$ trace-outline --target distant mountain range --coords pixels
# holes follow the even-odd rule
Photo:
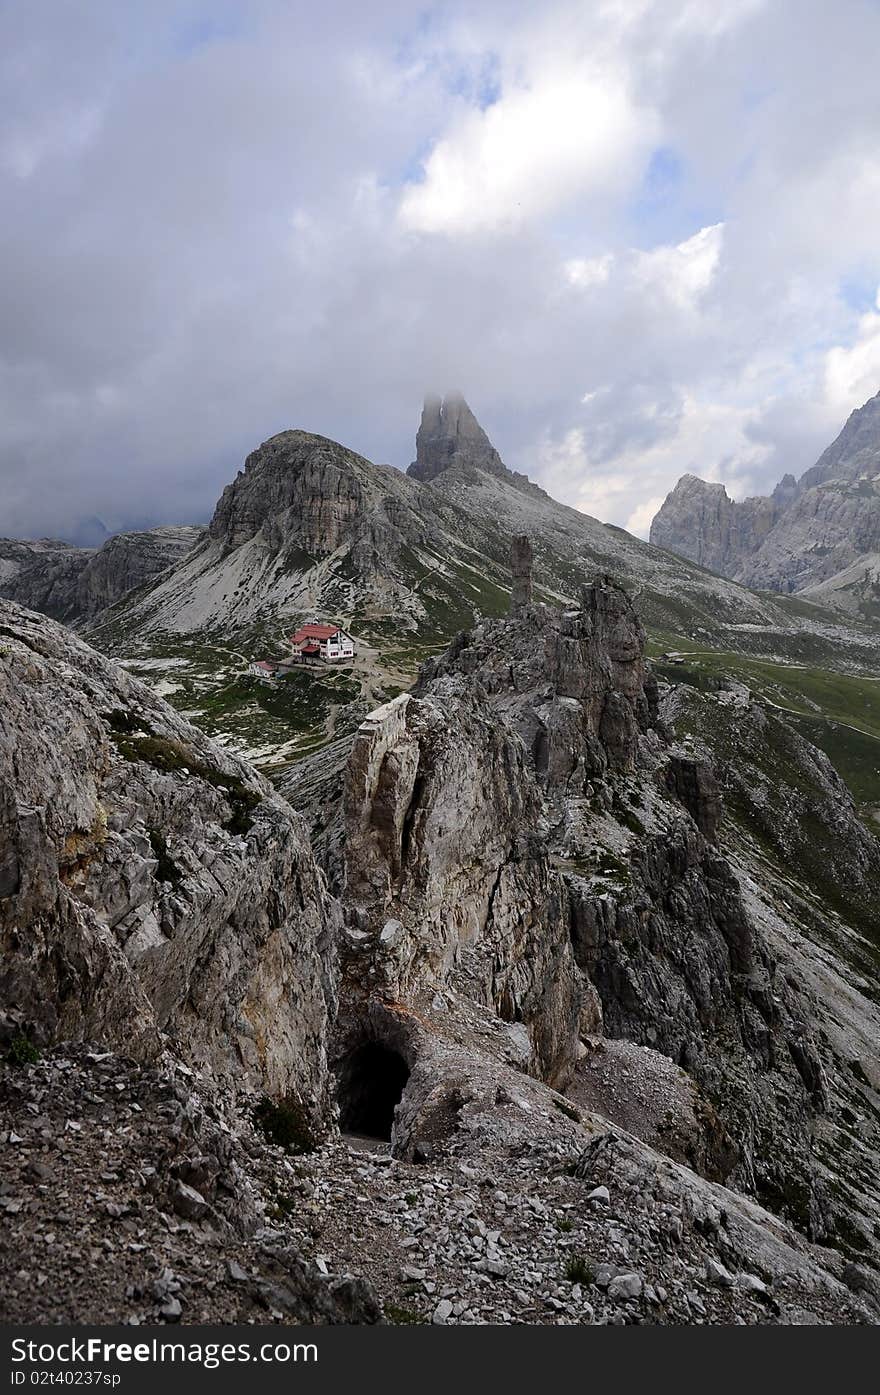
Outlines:
[[[169,528],[115,535],[97,549],[76,549],[58,541],[0,542],[0,595],[71,624],[107,653],[152,674],[179,708],[261,764],[298,758],[317,741],[334,738],[379,702],[412,683],[420,661],[476,622],[507,613],[511,586],[510,541],[526,533],[534,551],[534,597],[554,606],[575,603],[581,586],[598,575],[613,574],[633,596],[656,653],[694,643],[728,653],[873,671],[877,666],[880,636],[868,617],[845,616],[828,605],[763,594],[706,570],[704,557],[687,560],[556,501],[526,477],[507,468],[460,392],[426,398],[416,441],[416,457],[407,472],[371,462],[341,444],[301,430],[286,430],[260,445],[221,495],[207,529]],[[279,657],[293,628],[314,614],[341,624],[357,639],[359,661],[353,670],[314,679],[292,702],[290,684],[275,699],[243,679],[252,659]]]
[[[867,617],[880,610],[880,392],[850,416],[839,436],[799,481],[787,474],[769,497],[752,497],[739,502],[731,500],[722,484],[707,482],[691,474],[684,475],[664,502],[651,527],[650,541],[687,559],[754,588],[787,593],[797,592]]]
[[[418,434],[416,458],[407,473],[368,460],[336,442],[299,430],[284,431],[260,445],[221,496],[207,530],[199,537],[190,529],[183,542],[196,542],[165,571],[136,583],[140,590],[97,618],[107,635],[221,633],[226,637],[256,635],[319,609],[380,640],[389,634],[436,647],[478,616],[505,613],[510,589],[510,542],[515,535],[528,533],[534,547],[536,595],[554,603],[575,597],[581,584],[598,572],[613,572],[638,598],[640,612],[651,628],[673,634],[724,631],[730,648],[740,648],[741,634],[759,629],[791,634],[802,629],[802,618],[784,604],[732,583],[557,501],[524,476],[507,469],[460,393],[426,399]]]
[[[178,526],[115,534],[97,547],[80,547],[55,539],[28,541],[0,538],[0,596],[66,622],[81,621],[98,613],[175,562],[194,545],[204,531],[198,527]]]

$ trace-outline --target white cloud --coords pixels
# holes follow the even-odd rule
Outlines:
[[[452,130],[434,145],[425,163],[423,181],[409,185],[401,198],[400,216],[403,226],[418,232],[456,234],[504,229],[538,221],[583,195],[624,190],[657,127],[653,114],[637,108],[621,76],[583,63],[574,67],[564,64],[548,66],[519,86],[506,87],[499,99],[484,110],[469,109],[455,120]]]
[[[705,292],[710,288],[719,266],[723,247],[724,223],[718,223],[703,228],[682,242],[658,246],[647,251],[632,249],[620,254],[609,252],[589,258],[569,258],[562,267],[567,283],[580,290],[589,291],[606,286],[614,276],[619,281],[616,289],[623,290],[627,281],[641,293],[666,299],[681,311],[695,310]]]
[[[560,439],[543,438],[536,453],[545,486],[588,514],[623,527],[647,538],[651,521],[671,485],[684,473],[694,473],[710,480],[723,479],[733,497],[744,497],[754,474],[766,459],[770,448],[749,438],[748,429],[758,410],[748,407],[724,406],[686,396],[674,418],[668,416],[655,442],[619,450],[610,460],[595,452],[588,426],[571,427]],[[663,404],[647,401],[640,412],[644,420],[659,424],[665,413]]]
[[[880,289],[877,290],[876,309],[860,316],[855,342],[849,347],[835,346],[826,353],[824,383],[826,400],[833,411],[842,419],[880,389]]]
[[[687,239],[673,246],[664,246],[635,255],[634,273],[637,280],[647,289],[660,292],[682,309],[693,309],[711,285],[721,258],[724,229],[723,223],[717,223],[703,228]]]
[[[570,284],[582,289],[586,289],[607,284],[612,273],[615,259],[613,253],[607,253],[591,258],[570,258],[564,265],[564,274]]]

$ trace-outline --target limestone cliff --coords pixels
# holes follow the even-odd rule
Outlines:
[[[757,497],[733,502],[722,487],[685,474],[667,497],[651,525],[651,542],[723,575],[759,589],[792,592],[828,583],[880,550],[880,392],[852,414],[840,434],[815,465],[796,480],[787,474],[769,498]],[[822,598],[835,600],[835,585],[825,588]],[[848,579],[840,586],[842,591],[852,590]]]
[[[295,1100],[309,1128],[319,1131],[328,1125],[327,1022],[334,1003],[333,930],[336,915],[298,817],[255,772],[217,748],[144,686],[87,647],[61,626],[0,601],[0,946],[0,1003],[10,1015],[6,1030],[17,1028],[38,1042],[70,1039],[102,1042],[140,1059],[154,1058],[164,1043],[191,1065],[233,1088]]]
[[[52,540],[25,542],[0,539],[0,596],[69,623],[94,616],[180,560],[195,544],[201,535],[201,528],[182,526],[116,534],[97,549],[77,548]]]
[[[666,499],[652,522],[650,538],[653,544],[663,547],[722,575],[737,576],[741,562],[759,549],[781,516],[794,479],[788,475],[771,498],[752,497],[738,503],[729,497],[723,484],[706,482],[690,473],[681,478]]]

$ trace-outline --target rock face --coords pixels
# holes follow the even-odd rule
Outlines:
[[[112,605],[132,590],[153,579],[184,556],[198,540],[203,530],[193,527],[164,527],[142,532],[119,533],[110,538],[98,549],[76,548],[50,540],[22,543],[11,540],[0,540],[0,596],[67,622],[85,619]]]
[[[464,685],[445,684],[441,702],[405,694],[370,718],[358,733],[350,760],[346,788],[346,902],[360,980],[396,1000],[416,1002],[422,989],[450,984],[465,997],[490,1009],[506,1022],[522,1022],[529,1034],[531,1070],[552,1082],[565,1078],[575,1057],[582,997],[571,951],[562,889],[538,836],[540,805],[523,747],[512,732],[495,726],[490,713],[473,700]]]
[[[532,603],[532,570],[533,552],[531,542],[527,534],[515,536],[512,545],[511,554],[513,582],[511,593],[511,613],[515,614],[527,608]]]
[[[285,1099],[300,1113],[304,1130],[320,1132],[328,1123],[327,1022],[334,1003],[333,932],[336,910],[315,867],[300,818],[252,770],[219,750],[142,685],[53,623],[0,601],[0,825],[4,831],[0,869],[0,999],[20,1028],[36,1040],[98,1040],[140,1059],[155,1057],[164,1041],[190,1064],[233,1089]]]
[[[827,583],[880,549],[880,393],[851,415],[837,439],[798,481],[787,474],[769,498],[751,498],[738,503],[730,500],[723,485],[704,482],[691,474],[683,477],[669,495],[652,523],[651,542],[754,588],[791,592]],[[825,599],[834,599],[834,584],[824,590]]]
[[[835,1175],[829,1207],[829,1229],[846,1248],[868,1253],[876,1246],[875,1218],[880,1187],[880,1116],[874,1107],[880,1081],[875,1046],[880,1032],[880,996],[877,985],[877,898],[880,887],[880,842],[860,815],[852,795],[827,758],[790,724],[785,712],[754,697],[740,685],[703,692],[685,681],[663,691],[662,717],[688,745],[688,762],[712,766],[718,773],[727,816],[720,835],[739,877],[748,912],[787,980],[795,973],[807,995],[813,1036],[819,1047],[827,1106],[812,1122],[813,1155],[831,1160]],[[794,1036],[788,1048],[797,1059],[800,1044]]]
[[[872,1140],[876,1029],[854,1046],[855,981],[823,994],[821,1022],[799,985],[800,969],[830,976],[835,927],[819,956],[795,958],[798,925],[775,916],[728,852],[730,826],[710,764],[719,764],[730,805],[787,803],[778,783],[732,779],[702,710],[694,725],[707,739],[698,751],[673,742],[669,729],[689,707],[661,696],[644,654],[644,631],[625,592],[602,574],[567,611],[524,602],[511,617],[481,622],[423,668],[416,688],[373,712],[358,731],[344,769],[340,832],[329,815],[322,847],[338,870],[341,908],[329,897],[297,817],[267,783],[192,728],[149,691],[56,624],[0,602],[0,1111],[3,1318],[16,1321],[374,1322],[382,1316],[369,1277],[391,1322],[870,1322],[880,1314],[880,1287],[870,1269],[877,1149]],[[829,766],[818,761],[822,799],[765,812],[795,868],[803,855],[803,824],[814,815],[861,853],[859,903],[868,906],[877,865]],[[760,715],[719,703],[761,767]],[[347,1140],[334,1131],[330,1058],[342,1127],[365,1136]],[[331,804],[338,753],[314,797]],[[817,1162],[845,1202],[828,1205]],[[86,1271],[82,1246],[113,1261]],[[860,1176],[857,1206],[841,1158]],[[85,1217],[74,1245],[69,1216]],[[801,742],[799,772],[814,758]]]
[[[299,431],[286,431],[270,439],[246,459],[244,471],[224,490],[208,529],[208,536],[228,549],[236,549],[258,537],[264,551],[298,550],[316,556],[325,556],[335,551],[366,515],[374,501],[369,476],[374,467],[360,457],[329,440]]]
[[[759,549],[781,515],[789,484],[795,482],[789,475],[778,489],[782,491],[780,498],[750,498],[738,503],[730,499],[723,484],[706,482],[688,473],[680,479],[652,522],[650,539],[653,544],[663,547],[722,575],[735,576],[743,559]]]
[[[780,591],[797,591],[829,581],[880,547],[880,443],[878,439],[874,476],[824,481],[804,490],[784,514],[763,545],[755,554],[744,558],[738,569],[738,577],[751,586]]]

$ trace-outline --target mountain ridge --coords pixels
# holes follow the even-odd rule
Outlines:
[[[798,592],[834,601],[853,613],[869,613],[861,604],[860,591],[834,579],[880,549],[880,396],[880,392],[852,413],[834,441],[798,480],[788,473],[769,496],[754,496],[738,502],[730,499],[724,486],[688,473],[680,478],[651,523],[650,540],[748,586],[780,592]]]

